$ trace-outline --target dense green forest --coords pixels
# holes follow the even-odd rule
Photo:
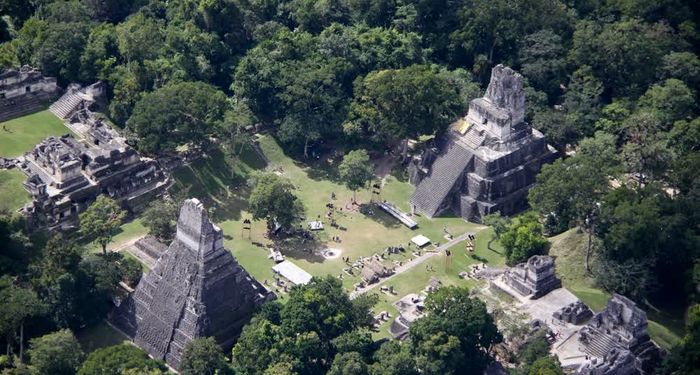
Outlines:
[[[517,221],[551,236],[576,226],[587,233],[589,256],[584,266],[602,290],[687,311],[687,336],[668,356],[661,373],[684,374],[699,369],[700,245],[700,3],[692,0],[150,0],[0,0],[0,67],[33,65],[65,86],[71,82],[106,82],[109,104],[106,113],[145,154],[170,154],[182,149],[220,147],[231,155],[248,136],[244,129],[255,124],[270,130],[289,154],[304,160],[315,151],[335,147],[381,151],[389,147],[406,152],[406,140],[441,134],[453,120],[465,114],[469,101],[482,93],[494,64],[511,65],[526,78],[527,118],[564,157],[543,168],[528,198],[534,213]],[[140,276],[133,261],[116,254],[84,254],[73,241],[27,233],[21,219],[9,213],[0,214],[0,332],[7,349],[0,363],[6,373],[71,373],[98,374],[110,358],[127,358],[135,364],[120,368],[121,373],[160,373],[164,365],[128,354],[129,347],[91,353],[86,362],[70,331],[104,318],[121,281],[134,286]],[[322,324],[303,319],[319,312],[301,302],[283,305],[272,304],[251,322],[234,351],[233,368],[241,374],[417,374],[477,373],[488,362],[482,354],[501,339],[482,304],[464,297],[464,291],[449,289],[431,299],[431,318],[412,328],[410,346],[387,343],[378,348],[366,339],[366,317],[358,313],[348,316],[329,309]],[[554,373],[545,353],[522,363],[532,373]],[[226,371],[232,371],[205,342],[190,349]],[[320,304],[357,311],[346,297],[327,302],[320,297]],[[308,295],[339,287],[327,279],[307,289]],[[455,316],[483,319],[466,328],[449,322]],[[464,302],[439,310],[448,296]],[[192,366],[205,366],[192,354]],[[29,342],[29,362],[22,358]]]

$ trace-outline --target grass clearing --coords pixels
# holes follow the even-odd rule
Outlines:
[[[106,246],[108,251],[112,251],[116,249],[120,249],[124,246],[132,241],[141,237],[148,233],[148,229],[143,224],[143,219],[137,218],[122,224],[110,243]],[[97,253],[102,251],[101,246],[97,242],[82,243],[84,244],[88,252]]]
[[[500,244],[495,240],[490,251],[488,244],[493,232],[490,228],[467,222],[458,217],[444,217],[429,219],[418,215],[419,229],[411,230],[376,208],[371,215],[362,214],[349,204],[352,194],[336,177],[337,160],[327,159],[304,164],[287,157],[272,136],[262,135],[257,140],[264,157],[251,147],[245,149],[239,158],[231,161],[218,152],[175,171],[173,192],[200,199],[209,207],[212,219],[224,230],[226,245],[245,269],[259,280],[272,280],[272,261],[268,257],[268,247],[273,246],[281,251],[285,257],[314,276],[343,275],[343,285],[349,293],[359,280],[358,275],[348,276],[341,271],[346,265],[341,258],[350,256],[351,260],[379,253],[388,246],[407,245],[410,238],[418,234],[426,235],[434,242],[446,243],[443,231],[445,227],[455,236],[469,231],[476,233],[475,257],[467,256],[464,242],[453,247],[451,264],[447,263],[443,253],[383,283],[394,287],[396,294],[392,295],[380,292],[378,287],[369,293],[379,294],[379,302],[374,308],[374,312],[387,311],[394,317],[399,313],[392,304],[408,293],[421,293],[432,276],[440,279],[444,285],[477,286],[477,281],[460,279],[458,273],[468,269],[470,264],[483,262],[491,266],[501,266],[505,263]],[[328,227],[316,234],[316,241],[304,242],[296,238],[280,240],[267,238],[265,222],[254,221],[250,233],[242,231],[242,220],[253,217],[247,210],[247,202],[250,191],[248,181],[252,173],[264,169],[277,173],[293,182],[297,188],[296,193],[305,206],[307,220],[323,217],[332,192],[337,196],[333,202],[339,210],[335,214],[336,221],[344,230]],[[594,282],[585,272],[584,263],[586,240],[585,234],[571,230],[551,238],[551,255],[556,256],[557,270],[565,287],[596,311],[603,310],[610,296],[596,287]],[[650,318],[649,329],[651,337],[664,348],[668,348],[679,340],[682,330],[675,320],[675,316],[647,309]],[[414,189],[397,174],[384,177],[380,196],[407,212],[409,198]],[[126,227],[114,242],[147,232],[138,220]],[[325,248],[339,249],[342,255],[334,259],[325,259],[318,251]],[[384,263],[409,261],[413,256],[409,251],[391,256]],[[382,325],[374,338],[388,337],[388,322]],[[370,201],[370,191],[357,191],[358,202]],[[341,242],[337,243],[330,240],[333,236],[340,236]],[[278,289],[277,293],[284,302],[284,294]]]
[[[477,233],[485,227],[465,221],[458,217],[446,217],[431,219],[418,216],[419,228],[412,231],[378,209],[374,209],[372,215],[365,215],[349,204],[353,193],[335,178],[338,160],[327,159],[315,161],[308,164],[295,161],[287,156],[271,136],[263,135],[258,138],[258,143],[264,157],[251,147],[245,149],[239,158],[231,161],[218,153],[175,171],[174,192],[201,199],[210,210],[212,219],[224,230],[226,246],[231,249],[238,260],[258,280],[272,280],[272,260],[267,258],[269,245],[281,250],[285,257],[315,276],[344,274],[343,283],[349,292],[360,279],[356,276],[348,276],[341,271],[346,266],[341,257],[349,257],[353,260],[361,256],[365,257],[382,251],[389,246],[407,246],[410,238],[418,234],[424,234],[434,242],[445,243],[443,227],[455,235],[469,231]],[[266,239],[266,224],[261,221],[254,221],[250,235],[242,231],[242,220],[253,217],[247,210],[247,202],[250,191],[247,181],[251,174],[264,168],[277,173],[293,182],[296,187],[296,194],[305,205],[307,221],[324,215],[332,192],[336,195],[334,203],[338,209],[335,214],[336,222],[347,230],[336,229],[327,225],[323,231],[316,232],[316,241],[304,242],[297,238],[280,239]],[[414,188],[407,183],[389,175],[383,182],[381,198],[387,200],[408,211],[408,200]],[[326,247],[341,250],[341,256],[334,259],[326,259],[318,252]],[[408,277],[405,281],[407,288],[421,290],[425,285],[422,279]],[[386,262],[406,262],[412,258],[411,251],[393,255]],[[367,190],[357,191],[358,202],[367,203],[370,199],[371,193]],[[502,263],[501,255],[484,253],[484,260]],[[342,238],[340,244],[330,240],[335,236]]]
[[[99,323],[80,329],[76,331],[76,337],[81,345],[82,349],[87,353],[90,353],[98,349],[106,347],[121,344],[129,339],[104,321],[100,321]]]
[[[61,120],[48,110],[44,110],[36,113],[24,116],[0,123],[0,157],[17,157],[30,150],[38,143],[45,138],[49,136],[58,136],[71,133]]]
[[[30,201],[30,198],[21,184],[25,181],[26,177],[22,172],[16,169],[9,170],[0,170],[0,211],[14,212]]]

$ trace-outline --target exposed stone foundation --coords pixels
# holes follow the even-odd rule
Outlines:
[[[553,313],[554,318],[562,321],[576,325],[580,325],[588,321],[593,315],[592,310],[581,301],[577,301],[568,305]]]

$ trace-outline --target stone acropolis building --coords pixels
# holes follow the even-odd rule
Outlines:
[[[430,165],[425,161],[434,158],[425,158],[422,166],[415,163],[408,167],[412,182],[418,185],[410,201],[415,210],[429,217],[433,217],[450,210],[468,220],[480,221],[483,216],[498,211],[505,215],[517,212],[526,205],[527,192],[533,184],[542,164],[552,161],[556,155],[555,150],[545,142],[544,135],[525,122],[525,99],[522,76],[506,66],[499,65],[493,68],[491,79],[484,97],[475,99],[470,104],[467,116],[452,124],[441,144],[440,150]]]
[[[42,109],[46,103],[54,99],[60,93],[60,89],[57,85],[57,79],[50,77],[44,77],[41,72],[28,66],[24,66],[19,69],[8,69],[0,74],[0,121],[3,121],[35,112]]]

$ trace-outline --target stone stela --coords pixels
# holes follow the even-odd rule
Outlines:
[[[225,350],[230,350],[245,324],[249,321],[257,307],[268,300],[274,299],[275,295],[253,278],[237,262],[229,250],[223,247],[223,231],[211,222],[203,205],[196,199],[187,199],[180,210],[175,239],[159,258],[154,268],[142,279],[134,291],[116,308],[111,320],[138,345],[156,359],[163,359],[174,368],[178,369],[184,347],[193,340],[200,337],[214,337]]]
[[[418,186],[411,198],[411,206],[430,218],[449,210],[467,220],[480,221],[483,216],[498,211],[505,215],[516,213],[525,206],[528,189],[533,185],[542,164],[550,162],[556,157],[556,151],[545,142],[544,135],[525,122],[525,98],[522,76],[506,66],[499,65],[493,68],[490,82],[484,97],[472,100],[467,115],[451,125],[445,137],[440,141],[439,150],[427,150],[409,163],[409,181]]]

